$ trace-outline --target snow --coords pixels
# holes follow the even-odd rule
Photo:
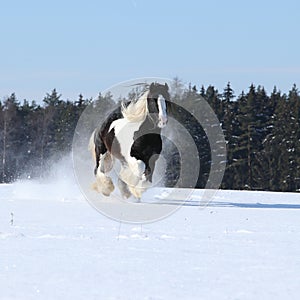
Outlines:
[[[162,299],[299,299],[300,269],[300,224],[299,220],[300,196],[296,193],[247,192],[235,191],[218,191],[207,206],[198,206],[204,191],[192,191],[188,201],[171,215],[157,222],[145,224],[127,224],[109,219],[91,207],[81,194],[75,185],[64,181],[48,183],[38,183],[31,180],[8,185],[0,185],[0,299]],[[153,199],[164,201],[164,204],[149,203],[140,204],[147,207],[158,205],[174,205],[169,189],[154,189],[149,191]]]

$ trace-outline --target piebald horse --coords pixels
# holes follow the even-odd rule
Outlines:
[[[118,186],[121,193],[124,198],[128,198],[132,195],[138,199],[140,199],[144,191],[151,186],[153,173],[155,168],[155,164],[162,150],[162,145],[161,130],[166,126],[168,119],[167,112],[170,102],[170,96],[167,84],[152,83],[146,90],[136,101],[132,101],[128,104],[122,103],[121,106],[111,113],[101,126],[94,131],[90,139],[89,147],[93,154],[96,165],[94,171],[96,179],[91,188],[108,197],[114,190],[114,183],[107,173],[112,169],[115,159],[119,159],[121,167],[118,178]]]

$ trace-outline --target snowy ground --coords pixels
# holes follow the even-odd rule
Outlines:
[[[188,203],[170,216],[158,222],[141,225],[131,225],[114,221],[100,214],[85,201],[78,190],[72,186],[24,182],[11,185],[0,185],[0,299],[174,299],[300,299],[300,194],[219,191],[207,208],[201,208],[196,205],[199,191],[195,192]]]

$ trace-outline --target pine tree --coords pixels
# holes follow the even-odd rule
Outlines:
[[[217,116],[218,119],[221,120],[223,119],[223,105],[218,93],[218,90],[215,89],[214,86],[209,85],[206,91],[205,97],[204,97],[205,99],[210,105]]]
[[[299,157],[300,152],[299,143],[299,131],[300,125],[299,127],[300,122],[299,118],[300,106],[300,101],[299,92],[295,84],[294,84],[288,95],[288,104],[290,112],[289,117],[289,131],[287,134],[287,140],[289,156],[289,162],[288,166],[289,170],[289,176],[287,180],[288,188],[289,191],[293,191],[300,188],[299,183],[300,172]]]
[[[227,144],[227,159],[226,172],[223,180],[222,187],[226,187],[231,185],[234,179],[234,170],[232,167],[234,160],[233,155],[235,146],[237,146],[236,135],[238,124],[236,120],[237,108],[237,102],[233,102],[234,96],[234,92],[231,87],[229,81],[222,95],[223,107],[224,115],[222,125],[223,130]]]
[[[17,175],[18,177],[23,176],[26,178],[30,178],[35,175],[33,173],[36,165],[36,161],[37,135],[37,130],[38,126],[34,122],[34,116],[39,107],[33,100],[31,104],[26,100],[24,100],[22,105],[19,108],[19,117],[21,121],[20,124],[20,132],[19,139],[20,143],[19,150],[21,153],[21,159],[19,171]]]
[[[173,102],[178,103],[181,101],[182,101],[182,97],[184,90],[184,85],[182,81],[177,77],[175,77],[172,81],[170,89],[172,92],[172,96],[171,94],[172,100]]]
[[[253,123],[255,114],[254,109],[256,97],[256,93],[254,85],[251,85],[247,94],[247,95],[242,94],[239,98],[239,106],[237,114],[238,127],[236,132],[237,140],[235,147],[232,154],[233,166],[235,169],[235,175],[234,180],[235,188],[242,189],[246,188],[251,189],[253,185],[252,160],[253,152],[252,154],[253,146],[253,137],[255,133],[253,126]]]
[[[273,144],[273,140],[274,138],[273,134],[275,126],[277,126],[275,120],[275,111],[276,107],[281,100],[281,94],[277,90],[275,86],[270,97],[267,97],[263,92],[261,95],[264,100],[263,115],[263,122],[261,128],[261,133],[263,133],[263,136],[261,136],[261,146],[260,150],[256,152],[254,159],[254,170],[256,174],[256,184],[259,185],[262,190],[274,190],[278,189],[278,184],[274,182],[277,165],[276,161],[278,157],[275,157],[276,145]]]
[[[18,117],[18,113],[19,103],[16,98],[16,96],[13,92],[13,94],[5,100],[2,107],[1,122],[1,163],[2,161],[1,170],[1,182],[8,182],[12,181],[16,179],[16,174],[19,167],[20,157],[19,144],[20,146],[20,130],[18,130],[20,125],[20,121]]]

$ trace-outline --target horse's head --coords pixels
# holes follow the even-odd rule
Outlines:
[[[169,87],[168,87],[167,83],[163,84],[161,84],[154,82],[156,83],[151,83],[151,84],[149,88],[148,98],[147,96],[148,112],[151,114],[158,114],[157,121],[157,127],[162,128],[166,126],[168,120],[167,111],[167,106],[166,101],[170,101]]]

